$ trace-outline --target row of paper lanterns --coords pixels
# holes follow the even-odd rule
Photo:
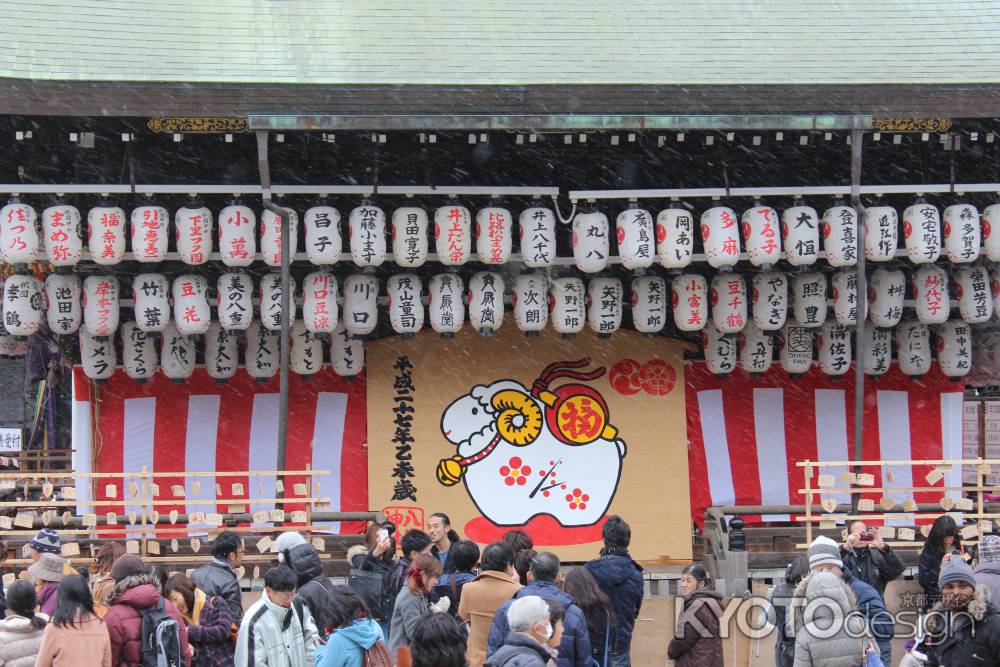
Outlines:
[[[853,266],[857,260],[858,217],[854,208],[836,204],[820,215],[810,206],[796,205],[781,211],[758,203],[739,216],[730,207],[716,206],[703,212],[696,231],[693,214],[685,208],[666,208],[655,217],[647,209],[631,208],[619,213],[613,231],[606,215],[598,212],[578,213],[571,222],[574,263],[583,272],[596,273],[609,266],[611,233],[615,233],[620,260],[627,269],[644,269],[656,263],[671,269],[683,268],[692,263],[696,233],[700,234],[707,263],[716,268],[732,267],[744,252],[753,266],[770,267],[782,259],[797,267],[816,263],[822,242],[828,264],[837,267]],[[983,242],[988,260],[1000,262],[1000,235],[991,235],[992,226],[1000,221],[1000,203],[987,207],[982,214],[969,203],[950,205],[942,213],[933,205],[919,201],[904,210],[902,232],[907,257],[915,264],[933,263],[943,255],[952,263],[969,263],[978,259]],[[79,209],[62,203],[43,210],[39,230],[35,208],[15,200],[0,209],[0,259],[11,264],[25,264],[44,259],[56,266],[73,266],[81,260],[84,247]],[[220,211],[217,223],[207,207],[181,207],[173,216],[177,251],[183,263],[204,264],[215,248],[226,266],[249,266],[258,254],[258,218],[250,207],[234,203]],[[387,230],[387,216],[381,208],[366,202],[349,212],[348,231],[351,259],[358,267],[379,266],[387,259],[387,231],[396,265],[416,269],[427,261],[429,216],[423,207],[395,208]],[[433,229],[438,261],[445,266],[460,266],[472,260],[473,238],[478,262],[503,265],[511,256],[514,218],[509,209],[491,204],[474,214],[466,207],[452,202],[434,210]],[[167,256],[170,216],[163,206],[148,204],[133,209],[127,223],[124,209],[106,204],[89,209],[87,217],[87,245],[93,262],[112,266],[125,260],[127,228],[131,230],[132,258],[140,262],[162,262]],[[312,264],[333,265],[342,259],[341,216],[335,207],[322,205],[309,208],[303,216],[305,253]],[[531,206],[518,216],[522,259],[528,267],[548,267],[556,258],[555,216],[549,208]],[[895,259],[900,229],[897,209],[882,205],[865,208],[865,256],[869,261],[883,262]],[[259,253],[266,265],[279,266],[282,259],[280,216],[265,209],[259,219]],[[299,215],[289,208],[292,257],[297,251]]]

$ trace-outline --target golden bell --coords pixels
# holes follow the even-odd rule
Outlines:
[[[436,474],[439,483],[445,486],[452,486],[458,483],[462,478],[465,472],[465,467],[460,463],[461,457],[457,455],[451,458],[441,459],[437,467]]]

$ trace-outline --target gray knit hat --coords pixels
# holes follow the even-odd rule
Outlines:
[[[809,565],[811,570],[819,566],[827,564],[843,568],[843,563],[840,556],[840,546],[829,537],[819,536],[810,545],[808,551]]]
[[[30,539],[29,546],[40,553],[49,553],[61,555],[60,539],[58,533],[51,528],[43,527],[31,541]]]
[[[980,539],[978,547],[978,558],[980,563],[987,563],[1000,562],[1000,536],[994,535],[986,535]]]
[[[942,565],[939,576],[938,585],[941,590],[949,583],[958,582],[966,583],[975,589],[976,582],[972,568],[968,565],[962,557],[954,554],[949,560]]]

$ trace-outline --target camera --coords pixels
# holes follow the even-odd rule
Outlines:
[[[869,542],[874,541],[876,535],[875,531],[867,530],[859,534],[859,540],[863,542]]]

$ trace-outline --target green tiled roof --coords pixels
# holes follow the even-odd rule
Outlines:
[[[357,84],[605,84],[970,83],[1000,83],[1000,1],[914,0],[835,1],[819,0],[696,1],[536,0],[91,0],[0,0],[0,77],[51,80]]]

